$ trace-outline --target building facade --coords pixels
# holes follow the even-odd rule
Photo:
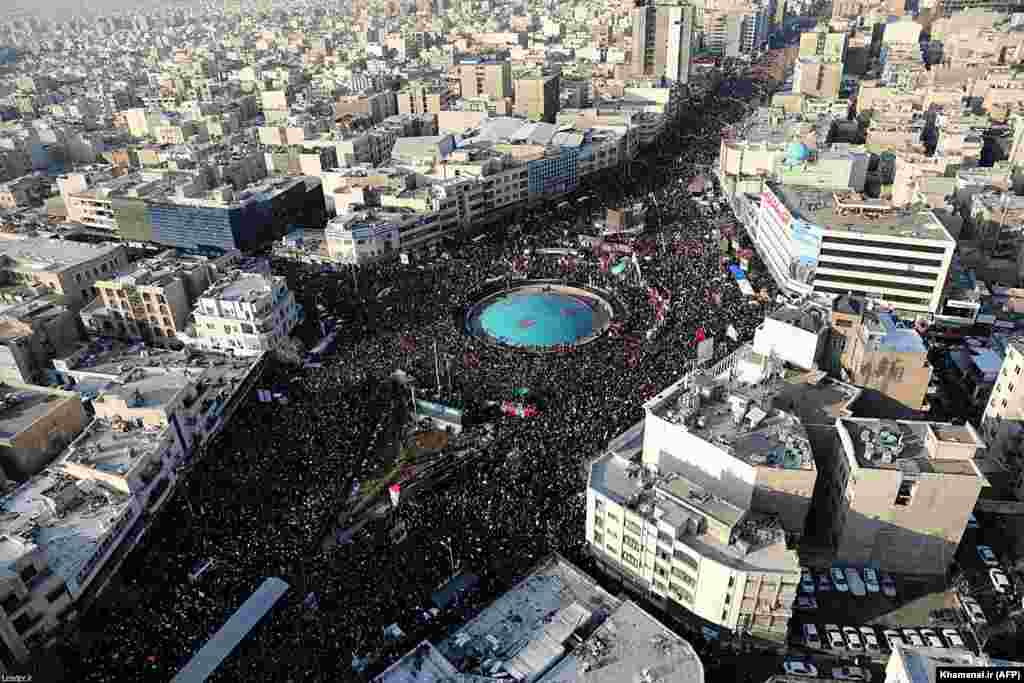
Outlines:
[[[193,311],[194,322],[189,331],[179,334],[178,339],[189,345],[204,349],[230,352],[238,356],[256,356],[284,345],[293,329],[303,318],[302,307],[295,302],[294,294],[288,289],[285,278],[236,270],[227,274],[211,286],[199,299]]]

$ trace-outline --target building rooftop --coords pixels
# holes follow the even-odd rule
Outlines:
[[[937,673],[937,667],[976,667],[1021,666],[1021,663],[1005,662],[994,660],[986,654],[977,655],[970,651],[941,648],[921,647],[915,647],[903,645],[898,645],[893,650],[893,656],[902,659],[905,671],[910,677],[909,683],[936,683],[940,680]]]
[[[829,325],[828,312],[818,306],[808,304],[803,306],[784,305],[769,314],[770,318],[812,333],[817,334]]]
[[[504,670],[517,678],[535,678],[565,656],[572,635],[585,636],[623,604],[574,566],[556,555],[546,560],[518,585],[501,596],[437,647],[459,672],[494,677]]]
[[[237,302],[252,302],[257,301],[269,295],[272,289],[273,281],[261,275],[240,272],[230,274],[212,285],[201,295],[201,299],[208,299]]]
[[[94,245],[75,241],[28,237],[15,239],[0,239],[0,258],[11,259],[13,268],[20,271],[51,272],[64,270],[94,259],[109,256],[119,249],[121,245],[113,244]]]
[[[737,568],[759,571],[795,571],[798,565],[795,554],[786,547],[784,530],[775,517],[743,509],[712,493],[686,478],[680,470],[684,467],[674,458],[664,455],[659,459],[657,476],[618,452],[609,452],[593,460],[590,470],[590,486],[648,519],[662,521],[685,533],[675,541],[690,547],[700,554]]]
[[[927,349],[921,336],[915,329],[898,326],[895,316],[891,313],[883,311],[867,312],[863,318],[863,323],[867,329],[874,343],[878,343],[878,349],[896,353],[927,353]]]
[[[854,192],[835,192],[806,187],[773,185],[772,190],[794,217],[822,227],[829,232],[898,237],[902,240],[919,240],[951,244],[956,243],[931,210],[897,209],[884,200],[866,198]]]
[[[570,655],[557,664],[536,683],[561,683],[569,679],[584,683],[616,683],[624,681],[640,681],[684,683],[702,683],[704,676],[703,666],[692,646],[631,601],[626,601],[613,611],[595,633],[586,640]]]
[[[125,477],[139,466],[149,461],[147,456],[156,452],[165,439],[167,427],[140,427],[123,420],[109,420],[96,417],[62,455],[57,458],[51,466],[53,470],[61,471],[64,465],[77,465],[106,474]]]
[[[974,457],[978,449],[987,447],[970,424],[960,425],[921,421],[903,421],[868,418],[840,418],[839,424],[849,438],[849,445],[844,447],[860,468],[897,470],[914,474],[933,474],[983,477],[974,462]]]
[[[657,400],[648,403],[653,414],[682,428],[736,458],[750,465],[782,469],[814,469],[814,462],[806,432],[797,416],[772,406],[773,392],[768,384],[748,384],[725,377],[714,378],[707,375],[698,375],[683,385],[676,385],[658,395]]]
[[[0,383],[0,445],[7,443],[16,436],[27,429],[35,422],[48,414],[64,401],[72,397],[72,394],[66,392],[25,385],[14,386]]]
[[[110,532],[129,507],[129,497],[98,482],[78,480],[63,474],[46,472],[29,480],[0,500],[0,571],[13,572],[13,562],[40,546],[46,550],[50,568],[72,585],[77,584],[78,573],[95,553],[104,537]]]

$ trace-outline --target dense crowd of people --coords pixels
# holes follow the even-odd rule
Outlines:
[[[385,263],[342,272],[319,272],[294,263],[275,263],[305,305],[311,331],[328,319],[339,327],[338,345],[313,368],[270,363],[259,386],[278,386],[288,403],[247,401],[200,461],[123,567],[114,586],[79,623],[79,635],[60,653],[66,668],[82,681],[169,680],[268,576],[281,576],[293,588],[213,676],[214,680],[346,681],[369,675],[459,614],[443,614],[428,625],[416,617],[455,567],[481,576],[480,601],[486,601],[554,550],[586,566],[583,529],[585,481],[582,464],[642,416],[641,402],[675,379],[696,354],[697,330],[717,340],[719,355],[750,338],[765,314],[766,301],[741,294],[724,263],[716,226],[731,214],[708,215],[687,191],[689,182],[715,162],[721,127],[745,114],[741,83],[729,80],[698,103],[679,95],[678,111],[663,140],[630,165],[588,182],[565,201],[525,212],[490,227],[482,239],[447,244],[439,257],[414,264]],[[400,398],[390,375],[397,369],[415,377],[422,391],[465,408],[468,440],[486,419],[491,425],[487,451],[450,484],[400,501],[396,513],[409,535],[399,543],[381,543],[368,527],[349,543],[324,549],[322,539],[333,530],[355,483],[379,470],[375,446]],[[611,293],[625,308],[612,333],[567,353],[532,354],[500,347],[465,333],[459,316],[484,281],[512,273],[531,278],[556,278],[591,285]],[[594,257],[524,256],[537,247],[578,247],[578,233],[607,209],[636,202],[647,204],[647,232],[636,239],[641,273],[613,274]],[[543,410],[528,419],[492,415],[487,406],[510,397],[519,387],[542,399]],[[651,287],[670,298],[658,335],[645,335],[657,322]],[[191,567],[210,557],[216,564],[195,584],[186,579]],[[408,635],[397,642],[384,637],[384,629],[395,622]],[[754,287],[774,293],[769,277],[754,275]]]

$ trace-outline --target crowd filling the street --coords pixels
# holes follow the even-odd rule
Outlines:
[[[676,378],[696,356],[698,340],[715,338],[717,357],[748,341],[777,295],[770,278],[753,263],[749,277],[759,296],[746,296],[737,287],[721,242],[730,210],[708,211],[695,201],[690,185],[697,176],[710,177],[722,127],[744,115],[755,84],[730,77],[698,102],[677,91],[676,116],[662,140],[631,163],[579,187],[575,193],[485,227],[482,238],[450,241],[431,259],[382,263],[338,271],[281,261],[273,263],[306,307],[309,344],[334,326],[337,345],[311,364],[270,361],[260,383],[286,399],[263,403],[250,396],[221,436],[211,443],[125,564],[111,589],[77,622],[78,636],[59,652],[64,667],[83,681],[169,680],[268,576],[283,577],[293,588],[224,663],[211,680],[346,680],[374,674],[418,641],[465,615],[452,612],[423,623],[431,594],[457,571],[471,571],[482,579],[475,601],[483,604],[553,550],[587,567],[583,534],[567,530],[583,526],[584,463],[642,415],[642,402]],[[393,406],[409,393],[391,378],[399,370],[413,379],[418,396],[461,408],[466,417],[465,443],[488,431],[487,446],[453,481],[402,500],[394,514],[407,534],[401,542],[381,542],[368,526],[346,543],[324,545],[354,487],[379,471],[380,431],[387,430]],[[505,346],[467,332],[463,316],[484,283],[495,277],[569,282],[600,290],[615,300],[618,314],[606,333],[590,344],[541,354]],[[597,255],[540,254],[539,249],[579,249],[579,235],[608,209],[638,203],[646,206],[646,230],[627,241],[641,257],[620,273]],[[528,417],[502,416],[493,408],[522,388],[542,400]],[[407,635],[398,641],[384,634],[393,623]],[[697,633],[687,635],[701,652],[709,647]],[[197,564],[209,566],[190,582]]]

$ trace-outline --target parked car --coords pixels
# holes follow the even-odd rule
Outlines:
[[[875,631],[871,626],[860,626],[859,631],[865,644],[865,649],[869,652],[880,652],[881,650]]]
[[[870,680],[870,672],[860,667],[852,666],[834,667],[831,674],[832,678],[837,680],[858,681],[866,682]]]
[[[800,591],[805,593],[812,594],[815,592],[815,583],[813,575],[809,569],[804,566],[801,570]]]
[[[941,634],[947,643],[951,648],[958,648],[962,649],[966,647],[965,642],[956,629],[950,628],[942,629]]]
[[[972,624],[977,625],[987,624],[987,620],[983,611],[979,603],[972,598],[965,596],[960,596],[960,601],[967,618]]]
[[[896,598],[897,594],[895,580],[888,574],[881,574],[881,591],[887,596],[891,598]]]
[[[887,629],[883,631],[883,636],[885,639],[888,647],[890,651],[894,650],[896,645],[903,645],[905,644],[899,632],[893,629]]]
[[[867,591],[874,593],[878,593],[880,590],[878,576],[874,569],[870,568],[865,568],[863,571],[863,578]]]
[[[818,671],[814,664],[806,660],[794,658],[787,658],[783,664],[783,668],[786,674],[798,676],[817,677]]]
[[[829,578],[828,574],[823,573],[818,576],[817,588],[818,592],[828,592],[832,590],[832,584]]]
[[[925,628],[919,629],[919,634],[925,642],[927,646],[937,648],[944,648],[945,646],[943,642],[933,630]]]
[[[846,626],[841,630],[846,641],[848,648],[852,650],[863,650],[864,647],[857,629],[851,626]]]
[[[831,579],[836,589],[840,592],[849,592],[849,587],[847,583],[846,577],[842,569],[836,568],[831,568]]]
[[[991,567],[997,567],[999,564],[998,560],[992,548],[986,545],[977,545],[976,550],[979,557],[984,564]]]
[[[797,609],[808,610],[815,610],[819,607],[817,601],[813,596],[802,595],[797,597],[796,607]]]
[[[829,624],[825,626],[825,631],[829,642],[829,646],[834,649],[846,649],[846,644],[838,626],[833,624]]]
[[[1012,591],[1012,585],[1008,577],[1001,569],[995,568],[991,568],[989,571],[990,580],[996,592],[1004,595]]]
[[[917,647],[924,647],[924,641],[915,629],[906,628],[901,631],[905,641],[911,645]]]
[[[802,628],[804,643],[810,648],[817,649],[821,649],[822,645],[817,628],[815,624],[805,623]]]
[[[845,574],[850,592],[854,595],[860,597],[867,596],[866,588],[859,572],[854,568],[845,568]]]

